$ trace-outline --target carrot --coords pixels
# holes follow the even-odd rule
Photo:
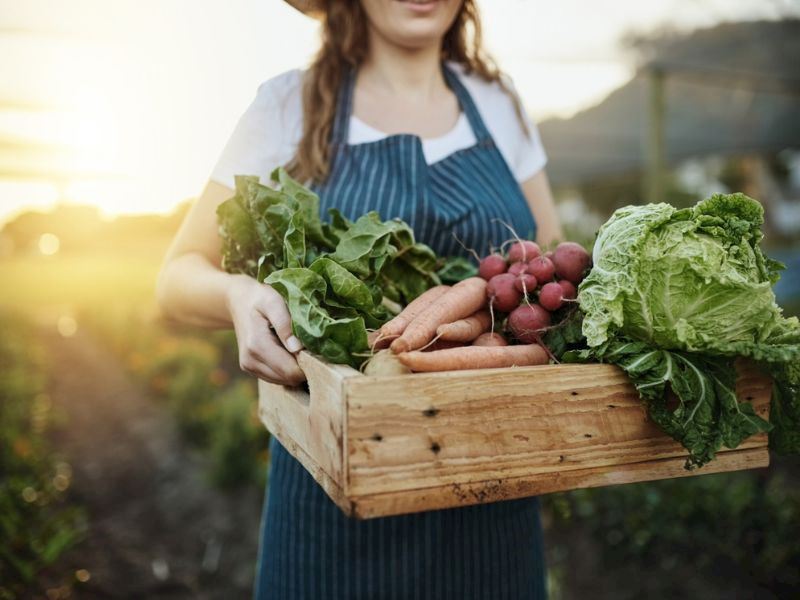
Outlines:
[[[423,349],[427,352],[453,348],[458,347],[463,347],[465,343],[457,341],[453,341],[438,339],[429,346]]]
[[[442,340],[466,342],[470,342],[483,333],[489,330],[492,321],[490,311],[483,309],[468,317],[457,321],[439,326],[436,331],[437,336]]]
[[[487,301],[485,289],[486,281],[479,277],[471,277],[456,284],[431,304],[412,321],[408,324],[401,336],[394,340],[391,345],[392,352],[398,353],[418,349],[432,340],[438,327],[443,324],[452,322],[467,317],[485,306]]]
[[[486,332],[477,337],[472,343],[473,346],[508,346],[508,342],[502,334],[490,332]]]
[[[439,285],[429,289],[411,302],[397,315],[382,326],[378,331],[368,335],[368,341],[370,346],[373,350],[378,349],[385,348],[390,340],[400,336],[404,331],[409,323],[415,319],[420,313],[426,309],[446,292],[450,289],[450,286],[444,285]]]
[[[400,362],[415,372],[429,372],[518,366],[539,365],[547,364],[549,359],[544,349],[538,344],[518,345],[501,347],[479,346],[471,346],[426,352],[413,351],[397,354]]]

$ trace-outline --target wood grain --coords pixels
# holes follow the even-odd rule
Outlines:
[[[302,351],[298,356],[298,362],[308,379],[308,393],[299,388],[291,388],[269,383],[259,380],[259,415],[266,426],[280,441],[291,440],[314,461],[314,465],[327,473],[333,481],[340,482],[344,480],[344,469],[343,440],[346,423],[346,408],[342,391],[342,382],[348,377],[361,375],[356,371],[348,367],[327,364]]]
[[[712,463],[694,472],[683,470],[686,451],[649,421],[636,391],[620,368],[608,365],[554,365],[367,378],[350,367],[330,365],[303,351],[298,359],[309,380],[309,392],[259,382],[260,416],[269,430],[301,462],[346,514],[365,518],[488,502],[566,490],[767,466],[769,460],[766,435],[753,436],[735,450],[723,449]],[[738,362],[737,396],[743,401],[752,402],[758,414],[768,418],[771,381],[749,363]]]
[[[347,492],[356,496],[430,487],[439,484],[449,485],[626,464],[675,457],[686,457],[686,451],[649,420],[637,393],[622,371],[610,365],[556,365],[548,366],[473,371],[461,378],[456,372],[402,376],[387,384],[384,378],[354,378],[344,383],[348,404],[347,454],[349,458]],[[766,415],[769,408],[770,380],[751,370],[740,383],[740,392],[750,396],[758,414]],[[739,448],[752,448],[766,445],[766,435],[752,437]]]
[[[684,460],[680,458],[670,458],[618,466],[596,468],[519,477],[502,480],[489,480],[463,484],[455,484],[357,497],[352,498],[352,516],[363,519],[433,510],[527,497],[568,490],[692,476],[748,469],[768,467],[770,455],[765,447],[751,449],[727,451],[719,454],[714,461],[698,470],[688,471],[683,468]]]

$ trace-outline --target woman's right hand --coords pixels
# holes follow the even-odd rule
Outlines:
[[[292,334],[291,319],[284,300],[272,287],[245,275],[232,275],[232,282],[227,291],[227,302],[234,328],[238,345],[240,366],[242,370],[268,382],[291,386],[297,385],[305,380],[305,376],[299,367],[295,355],[302,347],[302,343]]]

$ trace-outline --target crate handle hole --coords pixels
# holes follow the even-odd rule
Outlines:
[[[289,388],[288,386],[286,389],[286,393],[293,398],[300,404],[305,407],[310,407],[310,398],[311,394],[308,382],[304,382],[297,386]]]

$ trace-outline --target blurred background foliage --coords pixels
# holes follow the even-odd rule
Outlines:
[[[23,597],[70,598],[79,585],[88,594],[90,571],[57,568],[69,551],[80,553],[94,517],[74,491],[73,468],[58,446],[58,430],[71,427],[59,413],[50,384],[59,370],[45,341],[54,335],[70,343],[94,345],[124,369],[131,386],[143,391],[162,421],[175,425],[185,445],[200,456],[207,487],[234,496],[255,489],[261,495],[267,476],[267,434],[257,417],[257,383],[239,370],[235,336],[231,331],[204,331],[166,321],[157,312],[152,291],[160,262],[189,205],[188,200],[169,215],[119,216],[110,220],[95,207],[60,203],[52,212],[26,211],[8,220],[0,231],[0,455],[0,599]],[[707,29],[687,37],[671,33],[629,40],[641,66],[636,78],[595,107],[568,119],[554,119],[540,124],[559,207],[570,238],[590,245],[595,231],[617,206],[643,201],[648,175],[641,155],[647,70],[655,61],[678,74],[667,82],[667,148],[660,192],[665,201],[684,207],[711,193],[743,190],[765,203],[767,252],[789,266],[776,291],[787,314],[800,314],[800,143],[796,135],[798,86],[796,78],[798,21],[775,24],[740,24]],[[796,458],[774,458],[769,469],[547,495],[543,503],[552,598],[795,598],[800,587],[800,464]],[[701,57],[711,57],[727,78],[705,93],[685,77],[687,67],[708,67]],[[144,548],[139,553],[158,580],[170,580],[169,571]],[[214,572],[219,550],[210,541],[196,568]],[[712,138],[715,144],[687,150],[680,139]],[[743,76],[734,78],[729,71],[751,54]],[[186,530],[163,530],[163,537],[180,538]],[[104,373],[89,369],[79,377],[102,378]],[[786,97],[795,102],[793,117],[785,112]],[[751,137],[754,129],[773,134],[773,138]],[[251,529],[257,529],[258,508],[252,512]],[[194,523],[188,515],[182,526],[190,529]],[[691,103],[682,102],[692,85]],[[687,126],[703,135],[686,135]],[[108,389],[109,403],[119,390]]]

